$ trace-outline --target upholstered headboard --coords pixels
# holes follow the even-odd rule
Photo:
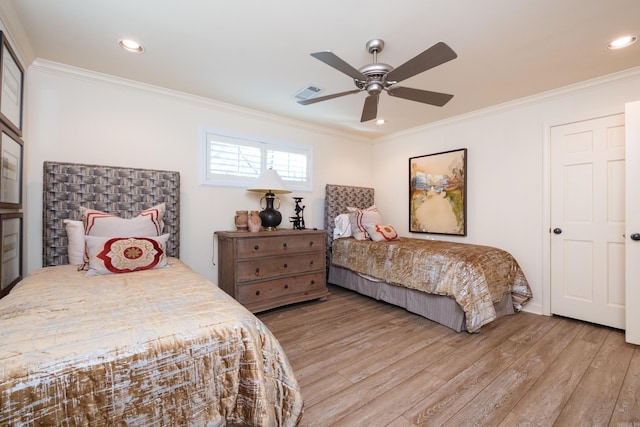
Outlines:
[[[68,264],[67,247],[67,238],[63,220],[68,219],[80,220],[80,206],[84,206],[120,216],[124,218],[132,218],[145,209],[164,202],[166,206],[164,233],[170,233],[170,238],[167,244],[167,255],[179,258],[180,226],[180,172],[54,162],[45,162],[43,169],[43,266]]]
[[[325,191],[325,197],[324,226],[327,233],[327,249],[330,250],[333,238],[333,234],[335,226],[334,220],[337,215],[347,212],[347,207],[354,207],[364,209],[374,205],[374,188],[350,186],[327,184]]]

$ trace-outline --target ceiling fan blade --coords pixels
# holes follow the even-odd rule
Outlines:
[[[456,58],[457,54],[446,44],[442,42],[439,42],[417,56],[389,72],[386,79],[389,82],[399,82],[430,69]]]
[[[328,65],[349,76],[355,79],[360,80],[366,80],[366,76],[346,62],[330,51],[324,51],[322,52],[311,53],[311,57],[312,56]]]
[[[361,122],[363,122],[375,119],[377,116],[377,110],[379,98],[379,94],[374,95],[369,95],[365,100],[365,101],[361,117]]]
[[[342,92],[328,95],[316,98],[312,98],[304,100],[296,101],[300,104],[303,105],[307,105],[328,100],[347,95],[357,93],[361,91],[361,89],[356,89],[350,91]]]
[[[442,107],[452,99],[454,95],[417,89],[413,88],[399,87],[392,87],[388,89],[388,94],[392,96]]]

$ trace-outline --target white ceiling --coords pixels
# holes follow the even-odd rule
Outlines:
[[[4,0],[14,9],[36,57],[164,87],[368,137],[378,137],[464,113],[634,67],[640,66],[640,42],[624,50],[608,51],[604,46],[612,39],[628,33],[640,34],[640,0],[423,0],[383,1],[325,0],[319,3],[301,0],[179,0]],[[367,40],[380,37],[387,45],[377,60],[397,67],[439,41],[444,41],[458,54],[458,58],[402,82],[402,86],[455,94],[454,98],[442,108],[392,97],[385,93],[380,96],[379,115],[389,122],[383,127],[376,127],[374,121],[359,123],[365,92],[306,106],[298,105],[292,96],[310,83],[325,88],[323,95],[355,89],[352,79],[308,55],[312,52],[330,50],[357,69],[373,60],[364,47]],[[117,47],[120,38],[135,38],[145,46],[145,52],[136,56]]]

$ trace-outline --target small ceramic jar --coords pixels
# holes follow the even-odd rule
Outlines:
[[[248,215],[248,228],[250,232],[258,232],[261,230],[262,226],[262,221],[259,215],[259,211],[250,211]]]
[[[245,211],[236,211],[236,214],[234,218],[235,225],[238,231],[247,231],[248,229],[248,211],[244,210]]]

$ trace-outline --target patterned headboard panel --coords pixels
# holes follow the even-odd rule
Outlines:
[[[333,237],[333,232],[335,227],[334,218],[338,215],[347,212],[347,207],[354,207],[364,209],[374,205],[374,188],[350,186],[327,184],[325,192],[325,209],[324,214],[325,220],[325,230],[327,230],[327,249],[330,250]]]
[[[124,218],[132,218],[145,209],[164,202],[166,206],[164,233],[170,233],[170,238],[167,244],[167,255],[179,258],[180,226],[180,172],[103,166],[69,163],[45,162],[43,169],[43,266],[67,264],[67,238],[63,220],[72,219],[80,220],[80,205],[120,216]]]

